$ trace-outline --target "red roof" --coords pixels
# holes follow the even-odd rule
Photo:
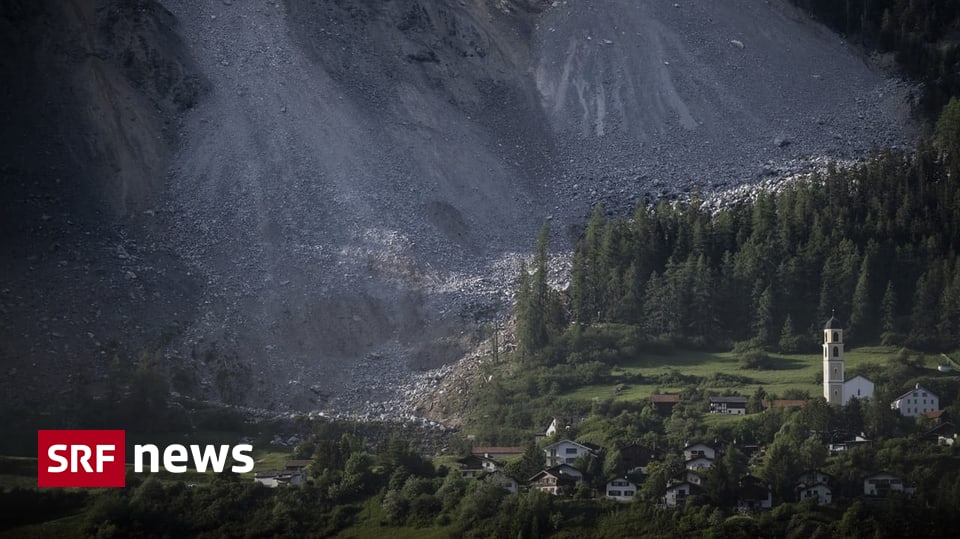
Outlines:
[[[680,394],[656,394],[650,396],[651,402],[656,403],[676,403],[680,402]]]
[[[943,414],[945,410],[937,410],[935,411],[925,412],[925,416],[930,419],[936,419],[940,418]]]

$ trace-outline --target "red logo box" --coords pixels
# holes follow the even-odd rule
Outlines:
[[[125,463],[125,430],[38,430],[38,487],[124,487],[126,474]]]

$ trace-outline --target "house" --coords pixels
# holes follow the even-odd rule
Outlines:
[[[681,482],[668,485],[663,499],[663,505],[669,508],[680,508],[684,506],[687,499],[691,496],[697,495],[702,493],[701,487],[687,482]]]
[[[662,415],[671,415],[674,406],[680,402],[680,394],[655,394],[650,397],[651,402],[658,413]]]
[[[671,481],[678,483],[686,482],[699,487],[703,487],[706,480],[705,476],[698,471],[686,469],[673,477]]]
[[[559,464],[571,464],[584,455],[596,455],[597,451],[593,447],[580,443],[565,439],[546,446],[544,450],[547,466],[555,466]]]
[[[742,415],[746,414],[746,409],[748,398],[741,396],[727,396],[723,397],[709,397],[710,413],[732,415]]]
[[[864,479],[864,495],[874,497],[884,497],[893,492],[902,492],[908,495],[912,495],[915,489],[911,486],[907,486],[902,479],[894,475],[885,472],[872,475]]]
[[[711,460],[717,459],[717,452],[716,448],[708,444],[701,442],[688,445],[683,448],[684,461],[688,461],[698,457],[705,457]]]
[[[530,488],[554,495],[568,495],[572,493],[576,486],[582,479],[582,473],[570,466],[566,465],[559,465],[539,472],[528,481]],[[571,470],[577,473],[572,475]]]
[[[772,492],[770,487],[767,483],[756,477],[748,474],[740,480],[736,493],[737,498],[736,507],[739,512],[753,512],[763,510],[768,510],[772,508]]]
[[[519,485],[518,481],[507,475],[502,471],[498,470],[491,473],[485,473],[477,477],[478,480],[481,480],[487,483],[499,486],[504,489],[513,494],[519,493]]]
[[[867,439],[862,434],[856,436],[852,439],[841,442],[835,442],[828,444],[828,450],[833,454],[848,450],[849,448],[861,445],[868,445],[872,443],[872,440]]]
[[[506,447],[474,447],[471,452],[474,455],[480,456],[492,459],[500,460],[504,460],[522,455],[525,450],[521,447],[515,447],[510,446]]]
[[[653,450],[634,444],[620,449],[622,469],[623,473],[631,473],[637,471],[646,474],[649,463],[656,460],[656,454]]]
[[[832,489],[830,485],[832,478],[830,475],[818,470],[809,470],[797,477],[795,491],[797,497],[797,501],[813,498],[818,505],[827,505],[832,503]]]
[[[870,398],[874,395],[875,384],[868,379],[860,375],[857,375],[843,383],[843,405],[847,405],[852,398],[863,399]]]
[[[303,459],[298,460],[289,460],[285,462],[284,470],[280,471],[276,470],[272,471],[256,472],[254,475],[254,481],[270,488],[275,488],[279,486],[297,486],[303,483],[306,479],[306,473],[305,468],[311,464],[312,460]]]
[[[460,467],[461,477],[466,478],[470,478],[477,477],[485,473],[492,473],[502,468],[500,463],[488,457],[481,457],[474,455],[470,455],[457,460],[456,463]]]
[[[705,470],[713,467],[714,460],[706,457],[697,457],[692,459],[685,461],[684,466],[687,470],[691,470],[695,471],[700,470]]]
[[[898,411],[901,416],[906,417],[913,417],[940,409],[938,396],[918,383],[915,388],[903,394],[895,399],[891,404],[891,409]]]
[[[626,478],[616,478],[607,482],[605,490],[605,498],[621,501],[633,501],[638,489],[636,483]]]
[[[281,486],[300,486],[305,480],[305,473],[302,471],[270,471],[266,472],[256,472],[254,475],[254,481],[261,484],[269,488],[275,488]]]

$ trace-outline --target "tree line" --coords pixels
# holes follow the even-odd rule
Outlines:
[[[518,344],[522,354],[535,355],[573,326],[616,323],[637,326],[647,338],[694,346],[727,347],[744,340],[761,347],[792,352],[815,343],[824,321],[834,314],[846,325],[850,339],[860,345],[881,341],[924,349],[954,349],[960,343],[960,134],[960,102],[952,100],[936,125],[937,138],[920,142],[914,153],[884,150],[863,164],[842,167],[833,165],[774,191],[759,191],[753,200],[711,210],[696,195],[687,205],[662,201],[653,206],[639,205],[631,218],[608,219],[602,207],[597,205],[573,254],[570,287],[562,294],[546,286],[548,229],[541,231],[532,267],[521,272],[516,312]]]

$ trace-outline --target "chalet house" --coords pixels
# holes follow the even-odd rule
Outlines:
[[[651,395],[650,400],[657,412],[662,415],[671,415],[674,406],[680,402],[680,394],[657,394],[655,395]]]
[[[683,448],[684,461],[688,461],[700,457],[704,457],[714,461],[717,457],[717,450],[714,446],[701,442],[697,443],[691,444]]]
[[[519,482],[507,475],[502,471],[498,470],[491,473],[486,473],[478,476],[478,479],[487,483],[497,485],[511,493],[515,494],[519,492]]]
[[[872,497],[884,497],[888,495],[892,492],[902,492],[908,495],[912,495],[915,489],[911,486],[907,486],[902,479],[894,475],[887,473],[879,473],[870,476],[864,479],[864,495]]]
[[[501,461],[521,455],[524,453],[524,449],[518,446],[514,447],[510,446],[506,447],[484,447],[473,447],[471,454]]]
[[[472,455],[456,460],[457,464],[460,468],[461,477],[466,478],[470,478],[477,477],[485,473],[492,473],[502,468],[500,463],[490,458]]]
[[[699,487],[703,487],[706,480],[704,475],[697,471],[687,469],[672,477],[672,482],[681,483],[686,482]]]
[[[549,445],[544,448],[547,466],[555,466],[561,464],[572,464],[578,458],[584,455],[592,455],[596,456],[597,452],[594,448],[587,445],[569,440],[563,440]]]
[[[891,404],[891,409],[897,410],[902,417],[913,417],[940,409],[939,401],[939,397],[927,389],[917,384],[915,388],[896,398]]]
[[[528,481],[530,488],[554,495],[568,495],[572,493],[576,486],[582,479],[582,473],[571,466],[565,465],[560,465],[542,471],[537,474]]]
[[[633,501],[638,489],[635,483],[626,478],[616,478],[611,480],[606,484],[605,493],[605,498],[621,501]]]
[[[737,509],[741,512],[753,512],[763,510],[768,510],[772,508],[772,492],[768,484],[760,479],[750,475],[746,475],[740,481],[736,492],[737,500]]]
[[[728,396],[724,397],[709,397],[710,413],[730,415],[745,415],[748,398],[741,396]]]
[[[818,470],[809,470],[801,474],[797,479],[795,489],[797,497],[797,501],[813,498],[818,505],[827,505],[832,503],[832,489],[830,485],[832,478],[829,474],[824,473]]]
[[[828,444],[828,450],[833,454],[848,450],[849,448],[861,445],[867,445],[872,443],[872,440],[867,439],[862,434],[856,436],[852,439],[841,442],[835,442]]]
[[[685,504],[688,497],[701,494],[702,490],[700,486],[684,482],[668,484],[663,500],[663,505],[669,508],[682,508]]]
[[[705,470],[711,468],[715,462],[711,459],[706,457],[696,457],[696,458],[685,461],[684,465],[687,470],[691,470],[695,471],[700,470]]]

